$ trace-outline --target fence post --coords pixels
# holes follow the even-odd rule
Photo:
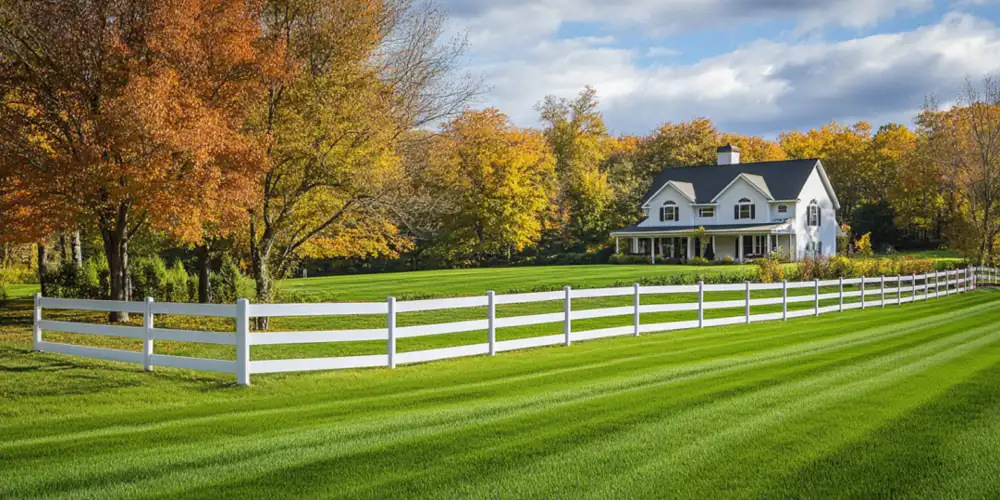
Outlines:
[[[912,272],[911,277],[911,302],[915,302],[916,300],[916,274]]]
[[[640,336],[640,287],[639,283],[634,283],[633,287],[634,289],[634,296],[633,301],[634,311],[633,315],[634,331],[634,336]]]
[[[788,298],[787,291],[787,280],[782,280],[782,320],[787,322],[787,296]]]
[[[843,291],[843,277],[839,277],[839,302],[838,307],[839,307],[838,311],[843,313],[843,298],[844,300]]]
[[[746,280],[745,285],[745,323],[748,324],[750,323],[750,282]]]
[[[391,296],[387,298],[387,347],[388,367],[392,369],[396,367],[395,359],[396,349],[396,339],[395,335],[396,321],[395,298]]]
[[[949,271],[945,270],[944,272],[945,278],[945,285],[946,289],[945,294],[946,296],[950,295],[950,282]]]
[[[818,317],[820,313],[819,300],[819,279],[814,277],[814,315]]]
[[[564,288],[564,346],[570,346],[571,344],[571,287],[567,285]]]
[[[236,319],[237,339],[236,368],[237,384],[245,386],[250,386],[250,365],[249,324],[249,301],[243,298],[237,299],[237,310]]]
[[[864,309],[866,308],[865,281],[867,277],[863,276],[861,278],[860,288],[861,294],[861,308]]]
[[[901,292],[902,286],[901,275],[897,275],[897,287],[896,285],[897,293],[897,306],[901,305]]]
[[[145,336],[143,349],[144,357],[144,363],[145,371],[152,371],[153,338],[152,339],[153,321],[152,305],[155,300],[151,297],[146,297],[145,302],[145,307],[143,319],[144,330]]]
[[[34,296],[33,315],[33,351],[41,351],[42,334],[42,330],[39,323],[42,321],[42,313],[41,300],[42,296],[41,292],[37,292]]]
[[[934,275],[935,279],[935,293],[934,297],[937,298],[940,296],[940,283],[939,276],[940,278],[940,273],[939,271],[935,271]]]
[[[704,298],[703,281],[698,281],[698,327],[703,329],[704,317]]]
[[[929,274],[925,272],[924,275],[924,301],[928,300],[929,296]]]
[[[885,283],[884,274],[880,276],[880,306],[881,308],[885,308],[885,290],[884,285]]]
[[[495,344],[496,340],[495,327],[495,292],[491,290],[487,291],[488,307],[488,332],[489,354],[491,356],[495,356]]]

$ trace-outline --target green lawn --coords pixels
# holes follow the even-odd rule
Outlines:
[[[252,388],[234,387],[231,376],[159,368],[151,375],[134,366],[29,351],[27,320],[15,304],[0,320],[0,498],[251,498],[686,497],[814,497],[984,498],[1000,496],[1000,318],[1000,291],[983,290],[919,303],[774,322],[612,339],[396,368],[256,376]]]
[[[610,286],[619,281],[633,282],[642,278],[681,274],[706,274],[733,273],[752,270],[752,265],[699,266],[677,265],[578,265],[574,266],[544,266],[464,269],[319,277],[281,280],[279,287],[283,290],[315,301],[384,300],[388,297],[411,298],[481,295],[492,289],[498,293],[527,292],[542,286],[547,290],[557,289],[565,285],[590,288]]]
[[[17,299],[18,298],[27,298],[32,296],[40,290],[39,284],[6,284],[3,288],[9,298]]]

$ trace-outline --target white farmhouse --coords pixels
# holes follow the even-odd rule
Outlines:
[[[620,250],[619,239],[627,239],[632,253],[646,255],[654,262],[659,258],[685,259],[701,255],[702,250],[693,237],[698,227],[704,227],[710,241],[704,253],[710,258],[719,259],[730,256],[739,262],[777,252],[794,261],[809,256],[833,256],[836,252],[836,240],[840,230],[835,216],[839,203],[821,162],[817,159],[740,163],[738,147],[727,145],[718,149],[718,165],[666,168],[657,176],[641,203],[644,220],[612,233],[616,240],[616,251]]]

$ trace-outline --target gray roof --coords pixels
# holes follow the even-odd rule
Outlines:
[[[671,233],[690,232],[696,230],[701,227],[705,228],[707,234],[732,231],[761,231],[765,232],[777,229],[787,224],[787,222],[777,222],[773,223],[706,225],[676,226],[651,226],[641,227],[636,223],[624,228],[611,233],[612,236],[624,236],[633,235],[639,233]]]
[[[669,181],[692,183],[697,196],[696,203],[708,203],[741,173],[760,177],[772,197],[777,200],[792,200],[797,198],[818,160],[814,159],[793,160],[736,164],[730,165],[714,165],[668,168],[664,169],[655,179],[652,185],[643,198],[641,204],[644,204]]]

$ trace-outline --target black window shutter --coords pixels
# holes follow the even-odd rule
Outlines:
[[[816,210],[817,226],[818,228],[821,224],[820,210],[818,206],[817,205]]]
[[[739,219],[739,205],[735,205],[737,206],[734,206],[734,219]]]
[[[751,219],[755,219],[755,205],[750,205],[750,217]]]

